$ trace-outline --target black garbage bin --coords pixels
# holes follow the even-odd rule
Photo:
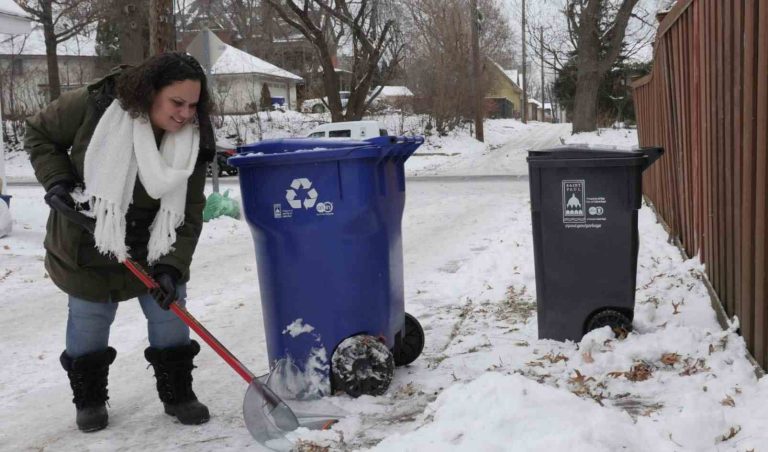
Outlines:
[[[663,148],[649,148],[627,151],[592,148],[585,146],[564,146],[545,150],[530,151],[528,155],[534,247],[539,338],[580,341],[585,332],[607,325],[618,331],[631,329],[634,307],[638,246],[638,213],[642,198],[642,172],[661,156]]]

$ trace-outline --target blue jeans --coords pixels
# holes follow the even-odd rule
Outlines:
[[[91,302],[69,295],[69,311],[66,335],[66,353],[73,359],[94,352],[104,350],[108,347],[110,328],[116,314],[118,303],[110,301],[104,302]],[[149,346],[160,349],[189,344],[191,339],[188,326],[170,310],[166,311],[160,308],[152,296],[147,293],[138,297],[143,312],[147,320]],[[180,284],[177,288],[177,303],[184,307],[186,296],[186,289],[184,284]]]

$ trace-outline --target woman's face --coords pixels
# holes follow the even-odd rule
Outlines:
[[[154,97],[150,113],[150,121],[153,126],[168,132],[176,132],[195,117],[197,105],[200,96],[201,86],[200,82],[196,80],[185,80],[172,83],[161,89]]]

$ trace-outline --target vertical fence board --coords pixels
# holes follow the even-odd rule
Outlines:
[[[756,108],[757,115],[756,142],[756,190],[755,207],[756,205],[755,242],[755,297],[757,304],[763,308],[760,313],[763,322],[767,322],[765,305],[766,289],[766,259],[768,255],[766,251],[766,221],[768,221],[768,214],[766,194],[766,177],[768,161],[766,154],[768,150],[768,33],[766,26],[768,22],[768,2],[762,0],[758,5],[759,14],[757,64],[756,79],[757,83]],[[768,347],[766,335],[763,334],[756,342],[762,345],[762,351],[759,355],[764,362],[768,360]]]

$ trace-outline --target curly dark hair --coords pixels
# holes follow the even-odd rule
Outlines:
[[[120,75],[116,82],[117,97],[122,107],[134,117],[148,117],[156,93],[172,83],[188,80],[198,80],[201,85],[200,97],[197,104],[196,113],[201,135],[201,145],[200,160],[211,160],[215,154],[210,118],[212,107],[211,97],[208,91],[206,75],[202,67],[195,58],[184,52],[169,52],[156,55],[147,59],[139,65],[125,69]]]

